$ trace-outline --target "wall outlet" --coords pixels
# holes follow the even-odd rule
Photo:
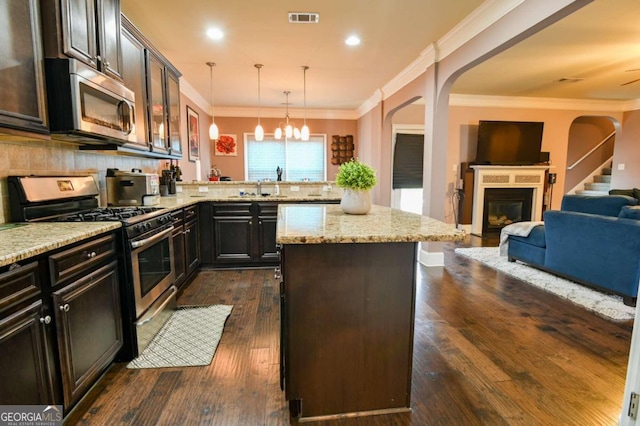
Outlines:
[[[324,192],[328,192],[332,191],[332,187],[329,185],[324,185],[323,188],[322,188]]]
[[[617,167],[617,169],[621,171],[625,170],[625,163],[619,163]]]
[[[291,192],[299,192],[300,189],[299,186],[291,186],[290,189]]]
[[[176,185],[176,193],[182,193],[183,191],[183,190],[182,186],[178,185]]]
[[[208,187],[206,186],[199,186],[198,188],[198,192],[203,193],[209,192],[208,191]]]

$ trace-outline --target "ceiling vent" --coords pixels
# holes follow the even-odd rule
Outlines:
[[[317,24],[319,21],[319,13],[293,12],[288,12],[289,19],[289,23],[308,23]]]

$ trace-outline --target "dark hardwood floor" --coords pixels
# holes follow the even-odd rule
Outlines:
[[[453,253],[456,246],[497,244],[469,236],[465,243],[445,245],[445,268],[418,268],[416,316],[411,413],[347,419],[312,423],[328,425],[616,425],[621,408],[632,324],[611,322],[549,294]],[[139,370],[127,370],[124,364],[114,365],[93,390],[68,417],[66,424],[107,425],[277,425],[297,424],[289,416],[286,402],[279,386],[279,338],[278,287],[272,270],[246,270],[242,271],[202,271],[178,299],[180,304],[234,304],[212,364],[206,367]]]

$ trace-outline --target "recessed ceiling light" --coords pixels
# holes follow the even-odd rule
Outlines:
[[[361,42],[359,37],[355,35],[351,35],[345,40],[345,44],[349,45],[350,46],[356,46],[360,44],[360,42]]]
[[[219,40],[223,38],[224,37],[224,33],[218,28],[211,28],[206,31],[207,36],[212,39],[215,40]]]

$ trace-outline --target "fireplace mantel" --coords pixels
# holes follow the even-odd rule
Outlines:
[[[531,204],[531,221],[542,221],[542,211],[546,172],[548,171],[549,165],[531,166],[507,166],[485,165],[472,165],[470,166],[474,171],[474,185],[472,211],[472,216],[471,233],[475,235],[482,235],[483,231],[483,218],[485,199],[485,190],[489,188],[533,188]]]

